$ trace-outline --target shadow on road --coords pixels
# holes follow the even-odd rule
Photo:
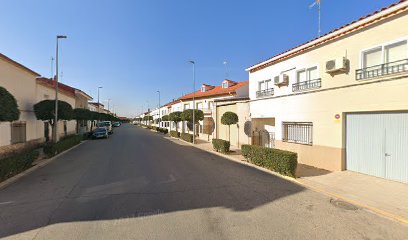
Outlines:
[[[58,223],[136,218],[151,215],[198,209],[223,208],[239,211],[248,211],[305,190],[300,186],[251,167],[237,163],[189,146],[178,145],[166,140],[160,135],[130,126],[125,126],[106,141],[90,141],[75,149],[49,165],[23,178],[18,182],[0,191],[0,237],[6,237]]]

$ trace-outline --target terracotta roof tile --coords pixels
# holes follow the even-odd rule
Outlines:
[[[195,92],[195,98],[202,98],[219,96],[226,95],[231,95],[229,94],[235,95],[237,89],[247,85],[249,84],[249,81],[244,81],[242,82],[237,82],[236,85],[231,86],[228,88],[222,88],[222,86],[215,86],[213,89],[205,91],[206,92],[201,92],[201,90]],[[190,93],[188,94],[183,96],[178,100],[188,100],[193,98],[194,93]],[[228,80],[232,82],[234,81]]]

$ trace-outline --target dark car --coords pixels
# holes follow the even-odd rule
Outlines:
[[[115,122],[111,125],[114,127],[118,127],[121,126],[121,123],[119,122]]]
[[[109,136],[107,129],[104,127],[101,127],[97,128],[93,131],[92,136],[93,139],[106,138],[106,140]]]

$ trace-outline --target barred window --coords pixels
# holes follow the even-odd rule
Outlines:
[[[283,122],[283,132],[282,136],[284,142],[312,145],[313,141],[312,134],[313,127],[313,123],[309,122]]]

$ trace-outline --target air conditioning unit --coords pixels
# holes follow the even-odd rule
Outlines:
[[[286,74],[282,74],[280,75],[275,77],[274,79],[275,85],[279,86],[288,85],[289,83],[289,76]]]
[[[342,72],[346,72],[348,68],[348,60],[344,57],[340,58],[339,58],[332,60],[326,62],[326,73]]]

